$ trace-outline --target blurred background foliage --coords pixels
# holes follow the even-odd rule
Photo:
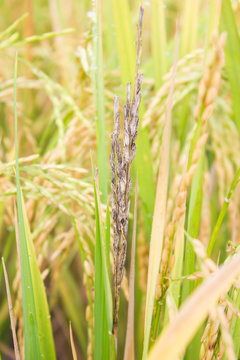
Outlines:
[[[135,42],[139,0],[96,0],[98,7],[89,0],[43,0],[0,1],[0,225],[0,252],[5,260],[11,288],[19,344],[22,352],[23,336],[23,322],[21,304],[20,275],[16,249],[13,206],[16,193],[15,177],[13,75],[15,52],[19,57],[17,110],[18,114],[18,146],[22,189],[39,268],[45,283],[58,359],[70,359],[72,355],[69,334],[69,321],[71,321],[79,359],[92,358],[94,329],[93,325],[95,217],[90,150],[99,169],[100,189],[102,193],[102,211],[105,219],[107,199],[110,204],[110,167],[108,163],[113,122],[113,95],[118,94],[123,105],[126,82],[134,80],[135,66]],[[217,31],[219,22],[221,31],[230,31],[229,26],[219,9],[219,1],[190,0],[164,1],[151,0],[142,2],[144,9],[143,47],[141,69],[144,75],[141,120],[133,179],[138,175],[139,187],[139,209],[137,237],[135,325],[136,359],[142,358],[144,312],[147,278],[148,255],[158,170],[167,99],[170,83],[169,71],[173,63],[174,43],[176,31],[176,19],[180,20],[180,37],[179,62],[173,101],[172,130],[166,228],[172,219],[182,174],[186,166],[186,156],[195,126],[194,110],[197,102],[199,85],[207,55],[213,49],[212,34]],[[229,188],[240,163],[240,154],[238,109],[232,105],[238,95],[238,81],[233,84],[228,69],[240,69],[240,57],[235,62],[226,53],[226,65],[221,74],[221,87],[215,102],[214,112],[207,124],[208,139],[198,174],[193,183],[192,194],[200,188],[200,204],[196,209],[188,196],[186,229],[195,237],[199,237],[206,247]],[[237,189],[217,237],[217,243],[213,250],[213,258],[221,263],[239,241],[239,189]],[[14,358],[2,267],[0,273],[0,351],[4,360]],[[128,285],[126,273],[123,281],[119,329],[119,354],[123,354],[125,337]],[[240,27],[240,2],[232,1],[235,28]],[[187,279],[183,278],[182,302],[194,289],[184,288]],[[234,52],[239,46],[239,39],[228,33],[227,41],[235,41]],[[161,325],[154,324],[156,337],[164,323],[163,312],[160,316]],[[197,270],[186,265],[181,275],[186,276]],[[201,223],[190,232],[191,224]],[[160,306],[156,299],[155,310]],[[229,239],[233,245],[227,247]],[[126,269],[130,269],[128,258]]]

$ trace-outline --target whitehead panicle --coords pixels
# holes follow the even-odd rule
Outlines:
[[[119,101],[117,96],[114,97],[114,130],[111,139],[111,152],[110,156],[111,176],[112,204],[112,210],[114,237],[113,245],[114,263],[114,310],[113,333],[117,338],[118,319],[121,284],[124,272],[124,267],[126,259],[127,243],[128,222],[130,203],[129,197],[132,184],[130,173],[131,165],[136,154],[136,140],[138,132],[139,120],[139,109],[141,98],[141,90],[142,74],[139,76],[139,70],[141,50],[141,40],[143,17],[143,9],[140,5],[137,45],[136,43],[137,53],[135,81],[132,102],[131,99],[131,85],[129,82],[126,87],[126,103],[123,110],[124,116],[123,135],[122,142],[119,138],[120,134],[120,124]]]

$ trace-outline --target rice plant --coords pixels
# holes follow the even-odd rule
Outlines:
[[[236,0],[152,0],[148,1],[128,0],[63,1],[59,0],[21,2],[12,0],[1,4],[0,35],[0,223],[1,227],[0,240],[1,263],[0,274],[0,359],[22,359],[151,360],[240,359],[240,187],[240,34],[240,3]]]

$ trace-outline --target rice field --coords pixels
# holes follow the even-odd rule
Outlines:
[[[9,1],[0,3],[0,253],[0,360],[69,360],[201,360],[240,359],[240,34],[240,2],[236,0],[92,0]]]

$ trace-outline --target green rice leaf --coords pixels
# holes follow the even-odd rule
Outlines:
[[[102,266],[101,251],[99,223],[99,218],[96,213],[96,231],[95,254],[95,275],[94,298],[94,323],[95,331],[94,342],[95,340],[94,347],[94,358],[95,360],[99,359],[103,359],[103,349],[104,337],[107,337],[107,333],[104,327],[104,320],[105,315],[104,301],[103,283]]]
[[[93,58],[94,60],[93,75],[94,93],[96,110],[97,120],[97,162],[99,170],[99,185],[101,193],[101,199],[105,204],[107,201],[107,171],[106,148],[106,131],[105,127],[104,90],[104,80],[103,75],[104,71],[103,66],[102,41],[102,35],[101,12],[101,0],[96,0],[95,2],[96,22],[93,27],[94,47],[94,54]]]
[[[170,88],[166,108],[166,118],[160,155],[160,166],[159,170],[157,188],[154,211],[152,227],[150,247],[148,273],[147,292],[144,329],[143,360],[147,359],[153,312],[156,285],[162,254],[162,249],[164,236],[166,209],[166,205],[169,179],[171,135],[172,129],[172,108],[174,88],[177,68],[178,47],[179,39],[179,33],[177,32],[174,55],[174,62],[172,71]]]
[[[240,39],[238,29],[230,0],[223,0],[222,3],[222,9],[221,14],[220,25],[221,31],[225,31],[227,34],[227,39],[225,48],[225,52],[226,68],[231,88],[232,100],[232,104],[234,116],[234,120],[240,133],[240,104],[239,100],[240,84]]]
[[[206,46],[206,52],[205,52],[206,54],[208,50],[210,45],[211,38],[214,32],[218,30],[219,28],[219,24],[221,12],[221,7],[222,1],[214,0],[210,0],[209,3],[209,11],[208,28]]]
[[[188,205],[187,214],[187,232],[190,236],[194,238],[198,238],[199,227],[200,223],[201,212],[202,198],[202,191],[203,169],[204,151],[202,151],[201,156],[198,162],[197,170],[192,180]],[[192,243],[186,240],[184,255],[184,260],[183,275],[189,276],[190,274],[194,273],[195,269],[195,254]],[[183,282],[182,293],[182,303],[190,294],[194,288],[194,282],[187,280]]]
[[[95,215],[96,223],[95,254],[95,281],[94,316],[95,336],[94,359],[110,359],[110,355],[112,351],[112,339],[113,313],[112,298],[110,277],[108,256],[110,256],[109,250],[110,248],[108,244],[110,240],[105,238],[105,234],[111,234],[107,228],[104,233],[101,211],[100,204],[99,190],[95,180],[94,182]],[[107,219],[106,221],[108,225],[110,220],[109,215],[107,215]],[[93,167],[93,160],[92,165]]]
[[[97,236],[99,237],[100,245],[100,251],[102,267],[103,283],[104,284],[105,296],[107,316],[108,326],[108,332],[112,332],[113,319],[112,308],[112,296],[111,291],[110,278],[108,268],[109,260],[107,260],[107,254],[105,234],[103,230],[103,226],[100,205],[99,207],[100,202],[98,190],[95,183],[94,187],[95,203],[96,215],[96,219],[98,219],[97,224]],[[108,249],[109,251],[109,247],[108,245]],[[109,239],[108,242],[109,244]]]
[[[203,175],[204,155],[204,151],[203,149],[200,158],[198,162],[197,170],[192,180],[190,192],[190,196],[188,204],[187,213],[187,232],[190,236],[194,238],[198,238],[200,222],[201,215],[202,201],[202,189]],[[195,254],[193,246],[190,241],[186,241],[185,245],[184,256],[183,271],[183,275],[188,276],[196,271],[195,266]],[[190,360],[199,356],[200,347],[201,341],[201,332],[197,332],[191,343],[189,345],[187,349],[185,354],[186,360]],[[185,280],[182,287],[182,304],[193,291],[196,285],[196,282]]]
[[[112,6],[115,28],[116,41],[118,53],[118,57],[121,71],[121,75],[124,87],[126,86],[127,82],[131,81],[133,84],[135,71],[136,56],[134,48],[134,37],[133,33],[132,24],[128,0],[122,0],[121,2],[117,0],[112,0]]]
[[[111,228],[110,219],[110,215],[109,206],[107,205],[106,217],[105,226],[105,230],[106,248],[106,257],[107,267],[109,275],[109,279],[111,282],[111,273],[110,256],[110,241],[111,237],[110,232]]]
[[[201,0],[194,0],[196,1],[189,0],[185,0],[184,3],[183,16],[182,25],[180,45],[180,53],[181,57],[187,54],[193,50],[194,50],[196,46],[197,36],[197,32],[198,28],[196,24],[198,20],[200,1]],[[191,31],[188,30],[191,29]]]
[[[166,73],[167,69],[166,52],[166,35],[165,18],[165,14],[162,0],[151,0],[151,42],[153,57],[153,62],[155,78],[156,88],[158,89],[162,83],[162,76]]]
[[[56,359],[53,339],[49,312],[46,295],[42,278],[37,265],[36,257],[32,240],[29,226],[25,209],[23,197],[20,184],[20,180],[17,145],[17,120],[16,97],[17,60],[17,55],[15,61],[14,84],[14,104],[15,126],[15,141],[16,163],[17,200],[18,217],[19,227],[20,254],[21,262],[22,301],[23,307],[24,329],[24,340],[25,358],[26,360],[39,359],[47,359],[52,360]]]

